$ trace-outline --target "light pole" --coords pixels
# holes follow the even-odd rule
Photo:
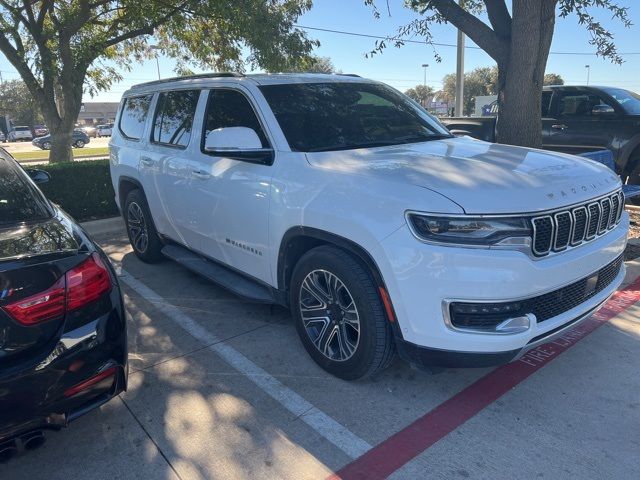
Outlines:
[[[429,64],[422,64],[422,66],[424,70],[424,81],[423,79],[424,92],[426,95],[426,73],[427,69],[429,66]],[[426,102],[426,98],[424,98],[422,99],[423,107],[427,108]]]
[[[159,63],[158,56],[158,50],[160,50],[160,48],[156,45],[152,45],[148,46],[148,51],[153,51],[155,57],[157,70],[158,80],[160,80],[161,79]]]
[[[586,83],[587,87],[589,85],[590,75],[590,65],[585,65],[585,67],[587,70],[587,79]]]

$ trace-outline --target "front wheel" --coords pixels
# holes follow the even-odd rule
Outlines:
[[[310,251],[303,256],[295,267],[291,281],[290,302],[298,333],[306,350],[316,363],[331,374],[346,380],[352,380],[372,376],[390,364],[394,354],[393,336],[375,283],[368,269],[355,257],[343,250],[332,246],[321,246]]]
[[[44,142],[42,145],[42,149],[45,150],[50,150],[51,148],[51,143],[49,142]]]
[[[130,243],[136,256],[146,263],[155,263],[159,261],[163,258],[161,251],[163,246],[153,223],[146,199],[142,191],[135,189],[128,194],[123,207],[123,214]]]
[[[85,146],[85,142],[81,140],[79,140],[75,142],[74,146],[78,148],[83,148]]]

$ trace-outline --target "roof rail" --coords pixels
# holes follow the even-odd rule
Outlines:
[[[131,88],[135,88],[145,86],[150,86],[162,84],[176,81],[213,78],[235,77],[236,78],[244,77],[244,75],[240,73],[234,72],[213,72],[209,73],[206,73],[183,76],[173,77],[137,84]]]
[[[339,73],[336,75],[339,75],[353,77],[361,78],[361,76],[357,74],[349,73]]]

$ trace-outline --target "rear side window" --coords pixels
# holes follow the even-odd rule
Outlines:
[[[542,96],[541,109],[542,117],[546,117],[549,116],[551,100],[553,92],[551,91],[544,91],[542,92]]]
[[[28,179],[26,173],[11,159],[0,151],[0,228],[10,225],[46,219],[51,216],[51,212],[43,195]]]
[[[122,112],[119,125],[122,133],[128,138],[138,140],[142,137],[146,120],[148,115],[150,104],[152,99],[152,95],[130,97],[123,100]]]
[[[156,111],[152,137],[152,142],[181,147],[186,147],[189,143],[193,126],[193,122],[200,91],[196,90],[184,90],[178,91],[164,92],[160,94]]]
[[[215,129],[227,127],[247,127],[253,129],[259,137],[263,148],[269,148],[269,143],[257,117],[249,101],[243,94],[238,91],[229,89],[215,89],[210,92],[206,111],[202,143],[203,145],[208,134]]]

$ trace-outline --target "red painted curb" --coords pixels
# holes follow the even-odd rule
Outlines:
[[[384,479],[463,424],[590,333],[640,300],[640,277],[623,290],[616,292],[601,310],[575,328],[567,332],[564,336],[530,351],[517,361],[497,368],[398,432],[376,446],[328,478],[327,480]]]

